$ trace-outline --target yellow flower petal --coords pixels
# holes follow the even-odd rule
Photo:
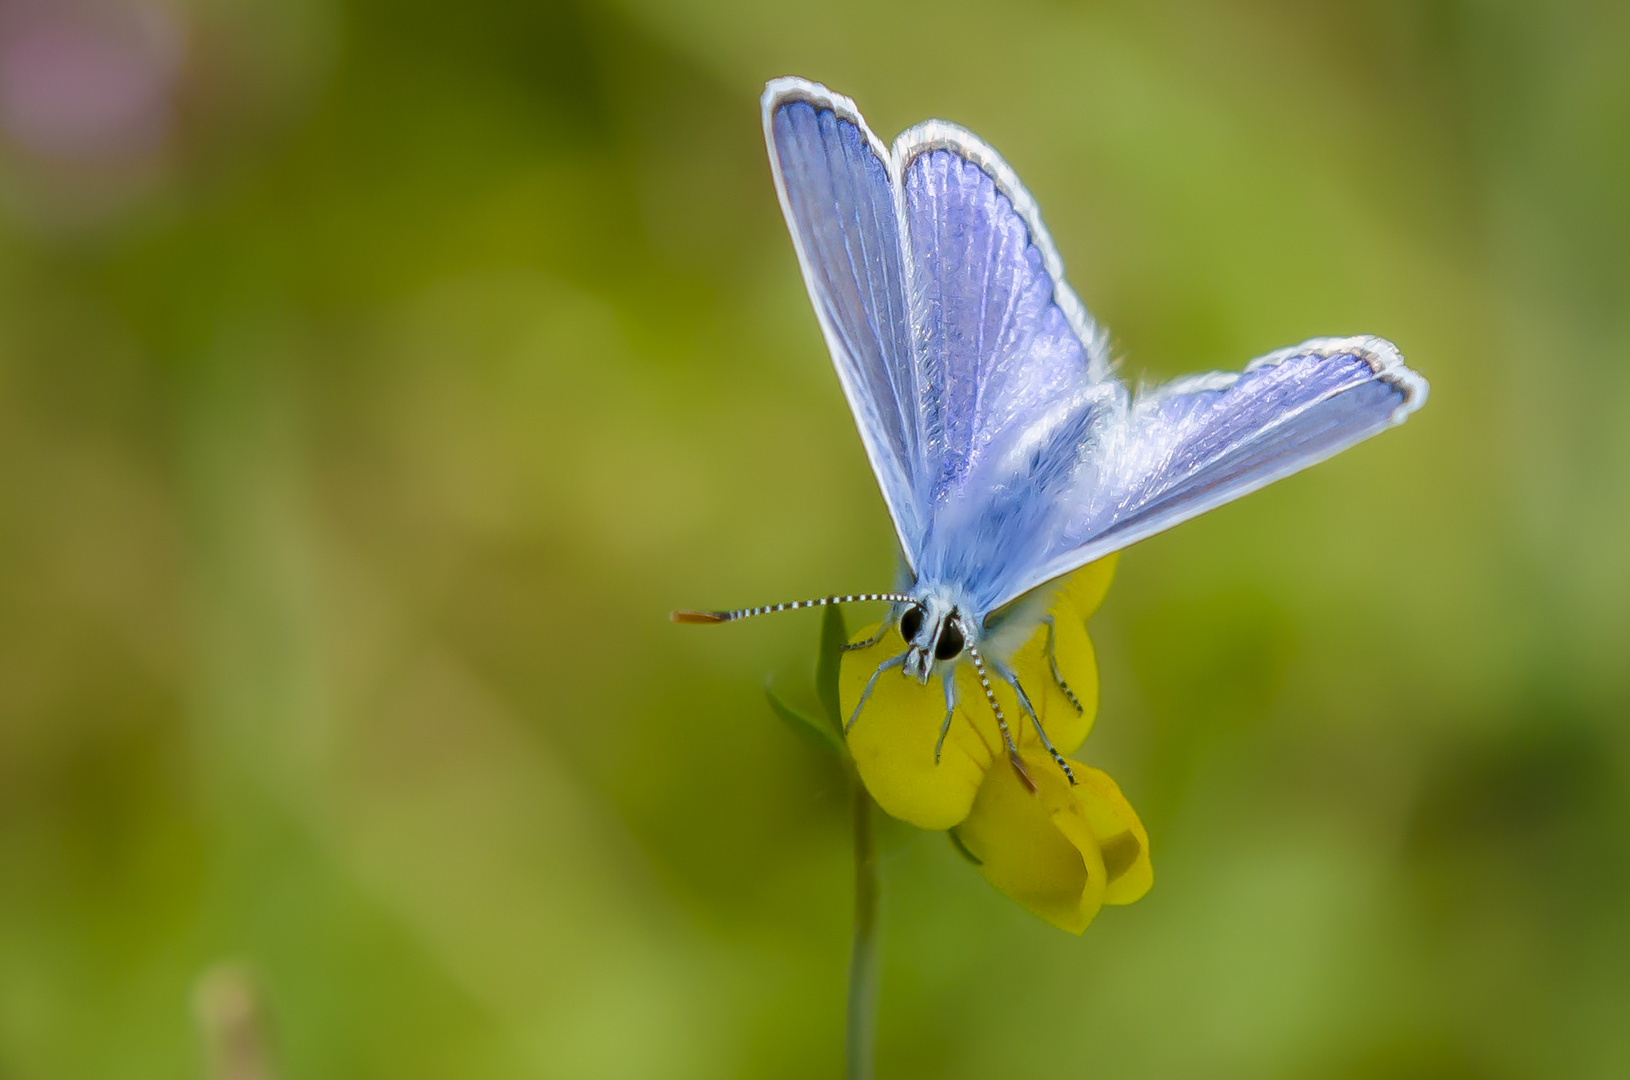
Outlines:
[[[936,762],[935,748],[945,721],[944,692],[937,678],[924,685],[892,668],[878,676],[865,707],[845,736],[860,777],[875,801],[889,814],[927,829],[954,828],[957,841],[978,860],[987,879],[1032,911],[1063,929],[1080,934],[1104,903],[1131,903],[1146,892],[1153,881],[1146,832],[1114,782],[1101,771],[1070,762],[1079,783],[1073,787],[1046,749],[1011,687],[992,671],[992,687],[1037,790],[1025,786],[1009,763],[998,726],[972,664],[964,659],[956,666],[957,703]],[[1084,623],[1107,591],[1117,558],[1111,556],[1079,570],[1059,584],[1049,615],[1009,661],[1054,746],[1064,755],[1078,747],[1091,729],[1099,698],[1096,659]],[[844,653],[839,678],[840,706],[850,718],[879,665],[900,655],[907,646],[893,625],[874,645]],[[852,640],[866,641],[879,627],[863,628]]]
[[[1005,759],[1006,753],[997,724],[971,662],[965,658],[957,665],[958,705],[937,763],[933,754],[945,717],[943,690],[937,678],[924,686],[892,669],[879,676],[861,716],[848,733],[848,743],[864,784],[887,813],[927,829],[947,829],[966,817],[985,772],[993,759]],[[1051,611],[1056,676],[1047,655],[1048,625],[1039,625],[1010,661],[1053,746],[1065,755],[1077,748],[1091,729],[1099,699],[1095,654],[1072,585],[1084,576],[1089,593],[1108,584],[1102,561],[1077,572],[1060,592]],[[894,626],[875,645],[844,654],[840,674],[840,704],[846,720],[878,665],[897,656],[907,647]],[[1016,743],[1022,750],[1045,754],[1044,746],[1010,686],[993,674],[992,685]],[[864,641],[877,631],[877,623],[858,632],[852,641]],[[1069,693],[1059,685],[1061,675]]]
[[[847,744],[862,779],[875,801],[889,814],[926,829],[946,829],[966,817],[986,771],[1002,744],[997,726],[970,664],[961,664],[958,671],[959,704],[936,764],[934,750],[945,717],[944,694],[938,678],[924,685],[894,669],[881,673],[861,714],[847,733]],[[907,647],[894,627],[876,645],[844,654],[839,680],[840,704],[846,721],[852,714],[867,683],[880,663],[899,655]],[[1009,688],[997,687],[1005,711],[1014,710],[1017,702]],[[876,624],[860,631],[853,640],[865,640],[878,630]]]
[[[1083,619],[1090,617],[1100,605],[1112,581],[1119,556],[1118,551],[1080,568],[1064,580],[1060,591],[1073,602]]]
[[[1069,754],[1085,740],[1096,714],[1099,689],[1095,653],[1078,608],[1068,596],[1061,596],[1052,609],[1054,640],[1053,654],[1059,669],[1056,677],[1046,654],[1047,627],[1043,624],[1013,657],[1012,666],[1051,741],[1061,754]],[[1022,716],[1022,732],[1014,728],[1022,749],[1044,749],[1027,716]],[[1057,678],[1061,675],[1071,694],[1066,695]]]
[[[1024,763],[1039,790],[1032,794],[1005,759],[988,770],[968,818],[956,829],[957,840],[981,863],[980,870],[992,884],[1047,921],[1072,933],[1081,933],[1096,914],[1103,900],[1106,878],[1100,847],[1084,806],[1055,762],[1045,755],[1024,754]]]
[[[1148,837],[1139,819],[1113,780],[1100,770],[1072,764],[1078,783],[1074,791],[1100,844],[1106,875],[1106,884],[1103,900],[1104,904],[1129,904],[1142,897],[1152,885],[1152,866],[1149,855]]]

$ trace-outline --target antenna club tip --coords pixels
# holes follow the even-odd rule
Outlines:
[[[715,624],[729,621],[727,613],[715,611],[702,611],[681,610],[670,612],[670,622],[684,624]]]

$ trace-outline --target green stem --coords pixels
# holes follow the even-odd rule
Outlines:
[[[877,961],[878,914],[880,889],[873,823],[873,806],[871,798],[857,776],[851,776],[855,898],[853,942],[850,964],[846,1021],[845,1080],[872,1080],[874,1073],[876,1010],[878,980]]]

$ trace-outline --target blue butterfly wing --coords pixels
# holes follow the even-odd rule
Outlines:
[[[918,569],[921,582],[952,585],[974,608],[986,610],[1012,587],[1012,579],[1047,556],[1046,541],[1056,530],[1056,496],[1070,487],[1094,426],[1112,414],[1126,392],[1109,374],[1100,334],[1063,279],[1062,266],[1029,195],[998,155],[969,132],[944,122],[930,121],[902,134],[892,151],[901,168],[913,334],[925,377],[924,432],[931,480],[926,494],[931,516]]]
[[[776,185],[817,315],[907,559],[920,585],[948,585],[984,615],[1061,575],[1317,462],[1402,420],[1426,401],[1427,385],[1381,338],[1322,339],[1263,357],[1238,374],[1196,375],[1134,398],[1110,372],[1100,332],[1064,280],[1062,265],[1030,196],[998,154],[964,129],[935,120],[916,126],[885,150],[849,100],[800,79],[770,82],[762,101]]]
[[[1428,383],[1404,364],[1395,347],[1381,338],[1319,339],[1263,357],[1238,374],[1219,373],[1182,379],[1143,396],[1099,429],[1072,491],[1063,498],[1066,514],[1051,542],[1052,553],[1017,581],[1017,594],[1317,463],[1404,420],[1427,400]]]
[[[913,331],[929,377],[928,456],[939,467],[932,493],[942,497],[957,490],[1004,442],[1057,401],[1094,382],[1094,355],[1058,299],[1066,291],[1060,270],[1049,272],[1050,244],[1018,210],[1011,195],[979,163],[965,156],[974,140],[959,129],[954,145],[941,136],[922,139],[921,127],[897,142],[896,153],[904,159],[902,182],[911,263]],[[934,132],[952,130],[948,124],[934,123]]]
[[[928,519],[921,493],[928,473],[924,455],[923,379],[911,347],[897,189],[890,157],[849,100],[800,79],[778,79],[767,86],[762,103],[765,131],[778,192],[814,307],[840,380],[905,553],[914,570]]]
[[[1381,338],[1321,339],[1259,359],[1243,371],[1185,378],[1134,399],[1108,369],[1098,330],[1063,280],[1062,266],[1033,201],[996,152],[955,125],[931,121],[903,135],[892,152],[901,161],[913,327],[926,382],[924,439],[934,473],[919,581],[950,584],[979,611],[990,612],[1058,576],[1311,465],[1402,421],[1425,401],[1427,386]]]

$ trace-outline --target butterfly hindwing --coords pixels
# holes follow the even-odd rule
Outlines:
[[[1052,555],[1029,572],[1020,592],[1315,464],[1402,421],[1426,401],[1427,383],[1404,365],[1395,347],[1381,338],[1318,339],[1260,358],[1239,374],[1218,373],[1179,380],[1141,396],[1104,432],[1104,445],[1091,454],[1068,498],[1067,519],[1054,538]]]

